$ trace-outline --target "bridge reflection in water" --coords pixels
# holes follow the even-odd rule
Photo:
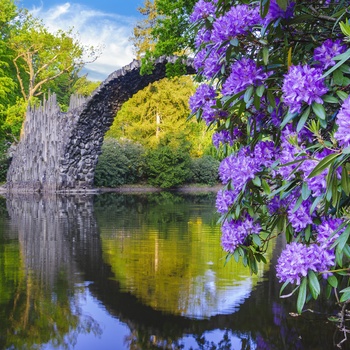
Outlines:
[[[213,201],[208,195],[184,197],[170,194],[137,195],[45,196],[36,195],[12,195],[3,200],[3,210],[0,214],[0,348],[29,349],[36,348],[85,348],[118,349],[274,349],[331,349],[334,328],[324,322],[325,317],[319,315],[318,320],[305,316],[294,318],[287,313],[294,310],[294,300],[282,300],[278,298],[280,286],[273,277],[272,267],[267,266],[263,276],[253,277],[245,270],[233,263],[224,267],[224,257],[219,244],[219,229],[216,223]],[[270,254],[273,264],[280,249],[279,243]],[[104,314],[101,325],[98,314]]]

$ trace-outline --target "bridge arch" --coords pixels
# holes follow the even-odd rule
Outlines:
[[[166,73],[166,64],[175,62],[176,57],[161,57],[155,62],[153,74],[140,76],[140,61],[135,60],[128,65],[112,73],[93,93],[88,99],[72,97],[68,113],[61,112],[56,102],[55,96],[51,96],[38,108],[32,108],[28,109],[21,139],[15,151],[7,176],[6,190],[13,192],[62,192],[75,190],[82,191],[93,188],[93,184],[95,169],[105,134],[112,124],[116,113],[129,98],[149,84],[165,77]],[[185,64],[188,74],[195,74],[192,60],[186,60]]]

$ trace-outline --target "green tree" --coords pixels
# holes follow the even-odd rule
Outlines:
[[[156,44],[154,52],[155,56],[178,54],[185,54],[189,49],[192,51],[194,47],[194,34],[189,25],[188,19],[191,12],[196,1],[194,0],[180,0],[176,1],[166,0],[155,0],[156,8],[159,15],[157,20],[156,25],[152,31],[152,34],[156,40]]]
[[[189,145],[183,137],[177,133],[174,136],[169,134],[163,138],[161,140],[157,147],[148,151],[146,159],[147,167],[147,179],[150,184],[164,188],[169,188],[176,187],[186,182],[191,177],[190,166],[191,159],[189,152]]]
[[[73,34],[71,30],[67,32],[60,30],[53,34],[47,30],[40,19],[35,18],[26,12],[23,12],[21,18],[20,25],[12,30],[8,46],[13,50],[14,54],[13,63],[16,69],[16,74],[22,96],[25,101],[30,101],[33,97],[37,97],[48,91],[46,88],[47,83],[66,73],[70,73],[79,71],[87,61],[84,57],[88,56],[90,61],[96,60],[96,53],[93,47],[87,48],[82,46],[79,41],[73,38]]]
[[[12,77],[15,77],[16,85],[11,81],[12,86],[16,86],[16,90],[11,99],[7,98],[7,105],[3,104],[2,114],[4,123],[3,128],[6,133],[11,135],[16,139],[19,135],[28,103],[37,103],[46,93],[55,92],[58,96],[58,100],[64,110],[69,102],[69,98],[73,91],[73,85],[78,79],[78,73],[85,63],[96,59],[98,52],[92,47],[84,47],[74,36],[72,30],[65,32],[60,30],[55,33],[49,32],[40,19],[34,17],[24,10],[17,13],[15,8],[8,6],[11,10],[8,15],[9,19],[13,19],[0,48],[4,46],[7,51],[7,66],[12,72]],[[0,89],[0,100],[1,98],[1,87]]]
[[[155,42],[153,37],[151,33],[156,24],[156,20],[158,16],[154,2],[149,0],[145,0],[143,6],[138,8],[138,11],[143,15],[147,17],[141,21],[138,21],[136,25],[133,30],[133,34],[130,39],[134,46],[134,51],[138,60],[148,51],[154,51]]]
[[[16,86],[11,69],[11,52],[8,47],[11,25],[11,21],[13,21],[17,14],[17,8],[12,0],[1,0],[0,3],[0,123],[2,123],[5,117],[5,112],[7,105],[15,102],[16,98]]]
[[[97,167],[96,165],[95,177],[94,181],[96,186],[115,187],[126,184],[132,184],[140,181],[143,177],[145,171],[144,148],[138,143],[127,140],[118,140],[106,137],[102,147],[102,153],[99,157]]]
[[[207,133],[204,123],[197,123],[196,121],[186,122],[190,112],[188,105],[188,100],[195,90],[195,86],[190,76],[180,77],[181,78],[170,79],[166,78],[160,81],[150,85],[136,94],[127,102],[123,105],[122,109],[118,112],[111,129],[107,132],[106,136],[117,138],[123,137],[141,143],[147,148],[155,146],[164,135],[180,132],[184,134],[186,139],[191,143],[191,153],[195,156],[201,156],[205,151],[210,143],[211,137],[211,133]]]

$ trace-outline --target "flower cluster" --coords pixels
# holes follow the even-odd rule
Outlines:
[[[237,192],[241,191],[248,181],[254,178],[256,173],[260,170],[260,163],[253,157],[247,156],[248,149],[242,149],[235,154],[233,154],[226,158],[220,163],[219,170],[219,176],[223,184],[230,182],[233,187]]]
[[[222,232],[221,243],[224,250],[230,253],[234,252],[238,246],[243,244],[248,236],[252,234],[259,234],[261,229],[260,225],[258,223],[254,223],[254,221],[251,217],[247,215],[244,219],[240,220],[226,220],[222,227]]]
[[[295,232],[298,233],[302,231],[309,225],[313,223],[312,217],[310,213],[310,209],[312,204],[310,200],[306,200],[301,202],[300,206],[296,206],[296,200],[291,203],[287,212],[288,219]]]
[[[348,97],[343,103],[343,104],[337,116],[336,121],[337,126],[338,124],[338,129],[335,133],[334,136],[335,138],[342,147],[348,147],[350,144],[350,131],[349,133],[350,127],[350,97]]]
[[[206,84],[201,84],[197,89],[194,95],[190,97],[189,103],[191,111],[194,114],[201,110],[202,114],[202,117],[208,124],[213,121],[217,112],[212,108],[216,103],[215,96],[216,98],[216,93],[213,87]]]
[[[316,244],[305,245],[304,243],[293,242],[288,244],[281,254],[278,260],[277,267],[276,265],[277,276],[281,282],[286,282],[295,283],[299,285],[302,277],[306,277],[309,270],[327,275],[327,271],[335,264],[335,257],[334,252],[326,250]]]
[[[233,203],[234,203],[237,196],[237,191],[229,190],[221,190],[217,192],[216,203],[216,208],[219,213],[224,214],[228,212]]]
[[[220,144],[228,144],[232,147],[235,141],[236,140],[241,137],[242,133],[238,128],[235,128],[232,133],[232,135],[230,131],[226,130],[222,130],[217,132],[213,134],[212,138],[213,144],[216,148],[219,148]]]
[[[276,0],[271,0],[270,3],[270,7],[268,12],[265,18],[264,24],[266,25],[272,21],[283,18],[284,19],[288,19],[293,17],[294,11],[295,2],[288,2],[288,5],[286,10],[284,10],[278,5]]]
[[[335,61],[332,59],[336,56],[343,53],[346,49],[345,45],[342,45],[340,40],[332,41],[334,40],[328,39],[319,47],[314,50],[314,60],[319,62],[322,69],[324,70],[334,65],[335,65]]]
[[[312,154],[312,158],[306,160],[301,164],[300,169],[303,173],[303,179],[307,184],[310,190],[313,197],[317,197],[321,195],[325,191],[327,183],[326,179],[328,172],[328,168],[325,169],[319,174],[310,178],[308,177],[309,175],[320,161],[325,157],[332,153],[330,149],[325,149],[320,152]]]
[[[322,247],[328,250],[335,241],[341,234],[345,229],[342,225],[344,226],[344,220],[339,218],[323,218],[321,224],[317,225],[315,229],[316,229],[317,235],[317,241],[320,245]]]
[[[266,73],[265,74],[261,68],[257,67],[256,62],[250,59],[246,58],[242,58],[241,60],[237,60],[231,67],[231,72],[229,76],[223,85],[222,90],[223,95],[228,95],[235,94],[243,90],[252,85],[257,86],[262,85],[267,78],[270,74]]]
[[[314,102],[322,104],[323,100],[320,98],[329,90],[325,85],[321,69],[311,67],[307,65],[298,65],[296,66],[291,66],[289,71],[285,76],[282,88],[284,102],[290,109],[290,113],[300,112],[303,102],[310,105]]]
[[[199,0],[195,5],[192,13],[190,17],[190,21],[193,23],[202,19],[204,19],[210,16],[215,14],[215,6],[213,2],[204,0]]]
[[[238,5],[232,7],[227,13],[220,17],[214,22],[212,32],[211,41],[216,44],[221,44],[226,41],[229,41],[236,37],[236,36],[248,33],[252,27],[259,23],[261,20],[258,7],[251,7],[247,5]]]

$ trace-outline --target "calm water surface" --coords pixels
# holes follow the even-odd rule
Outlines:
[[[168,193],[142,195],[107,194],[92,196],[15,196],[0,200],[0,349],[114,349],[204,349],[333,349],[336,328],[327,319],[325,312],[331,312],[330,306],[312,305],[314,312],[306,312],[301,316],[295,316],[294,300],[279,298],[279,284],[273,277],[273,266],[281,249],[281,242],[273,243],[267,257],[270,263],[262,267],[260,276],[250,276],[249,271],[230,260],[225,266],[225,256],[220,246],[220,230],[215,212],[215,195],[180,195]]]

